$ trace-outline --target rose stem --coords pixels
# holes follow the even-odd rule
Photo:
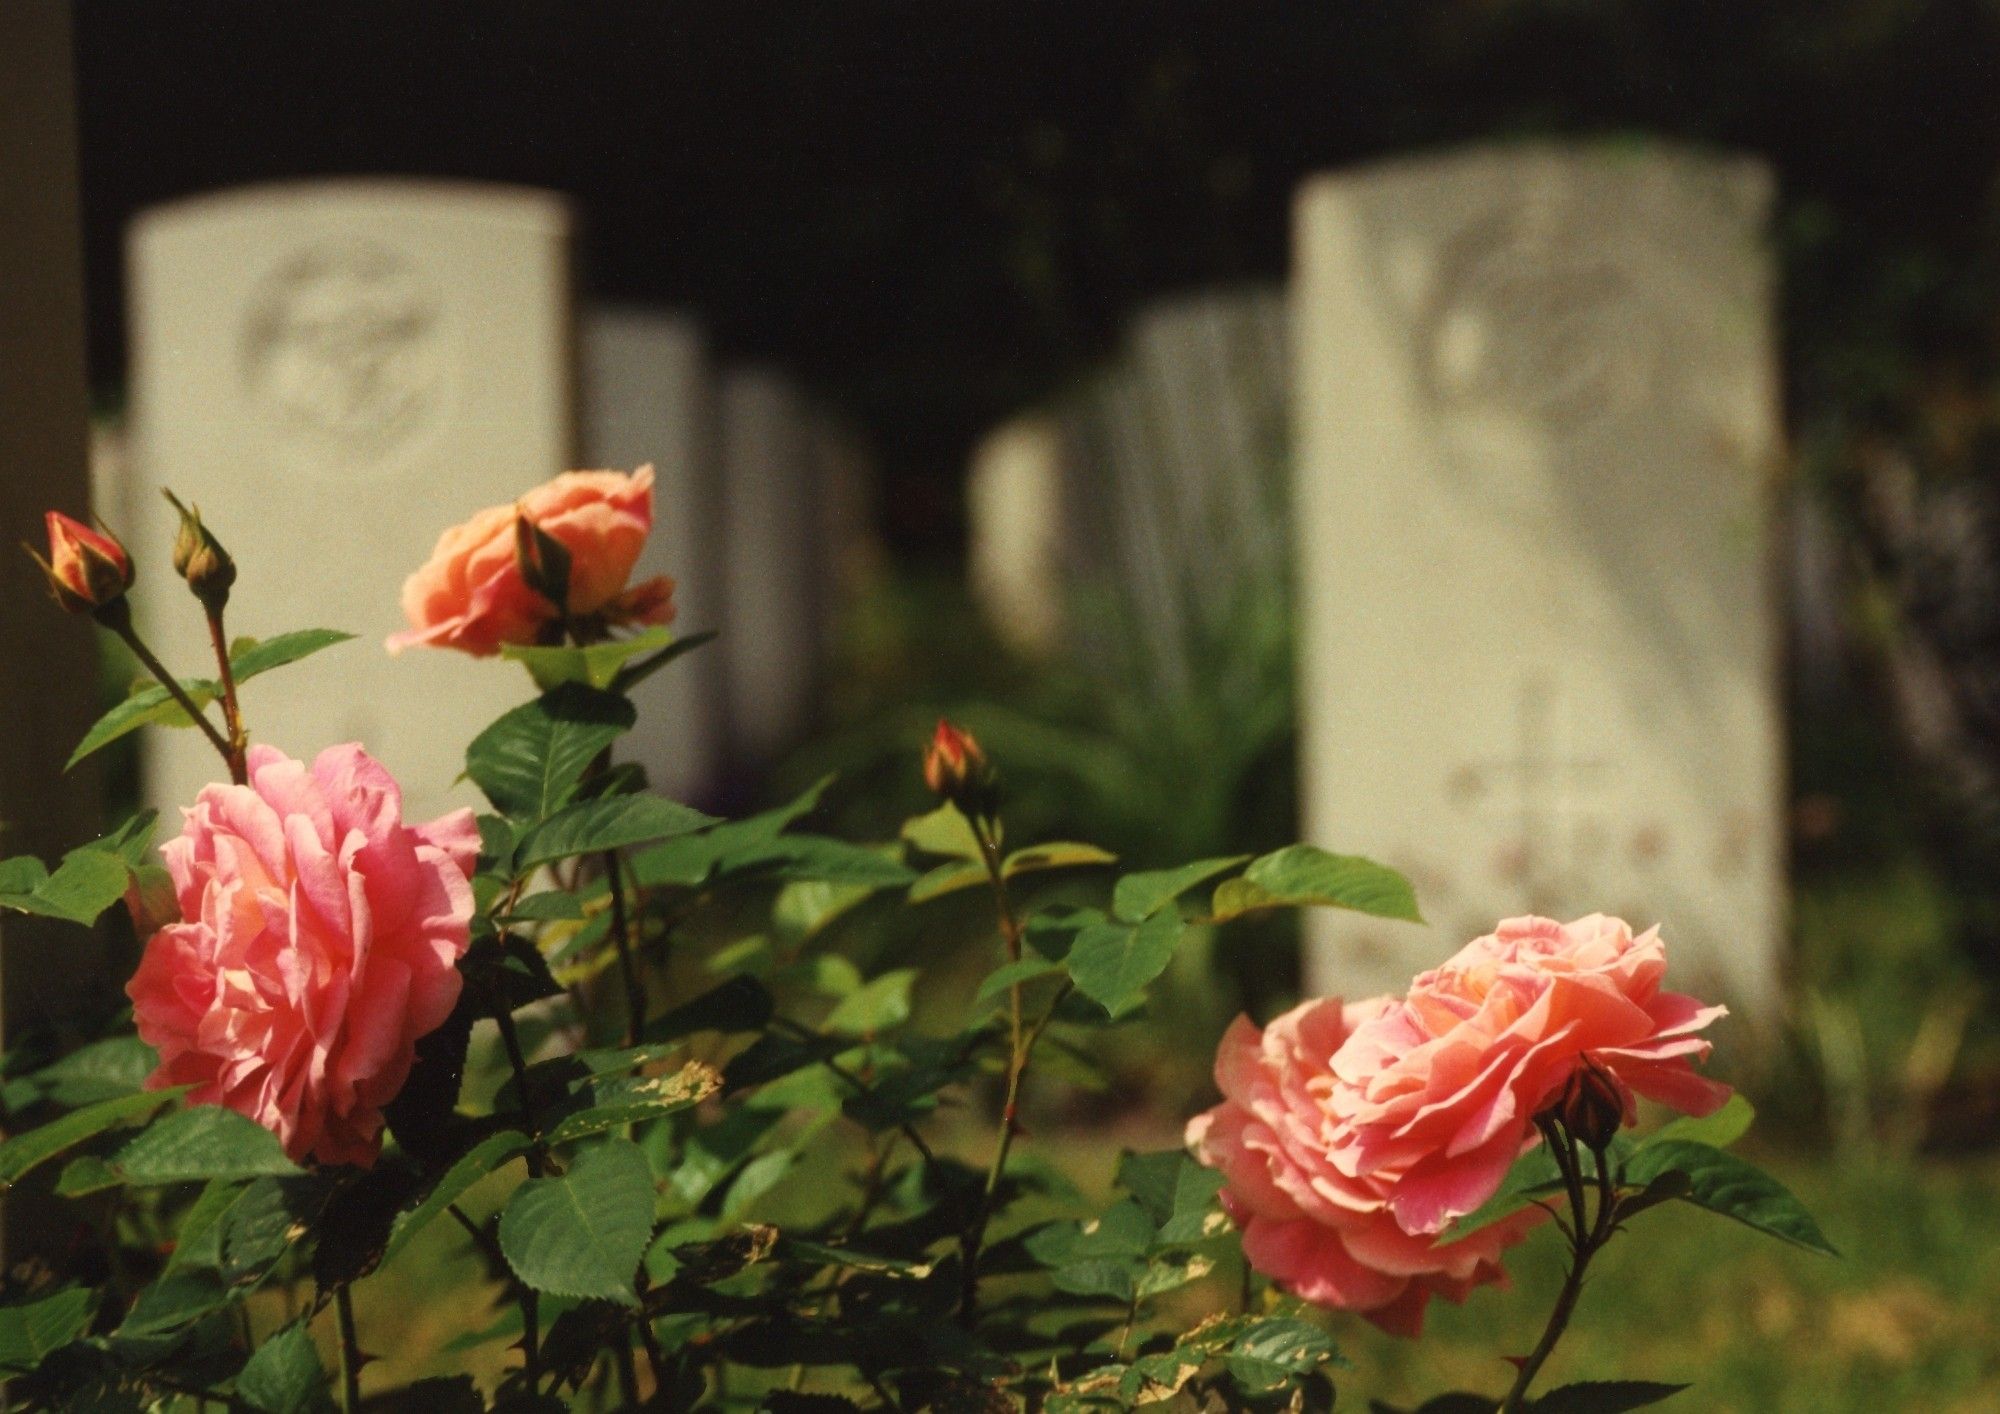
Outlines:
[[[1570,1202],[1573,1222],[1572,1258],[1565,1281],[1538,1344],[1522,1364],[1513,1385],[1499,1407],[1499,1414],[1522,1410],[1529,1387],[1565,1331],[1581,1293],[1588,1263],[1610,1238],[1615,1228],[1615,1193],[1605,1152],[1596,1151],[1598,1198],[1595,1222],[1586,1224],[1586,1200],[1575,1139],[1554,1120],[1545,1116],[1536,1121],[1561,1171]]]
[[[212,646],[219,670],[224,716],[230,750],[228,758],[233,780],[239,785],[247,783],[247,769],[245,756],[247,736],[243,728],[233,668],[230,659],[221,608],[207,610],[207,620]]]
[[[344,1414],[353,1414],[360,1406],[359,1380],[360,1354],[357,1340],[350,1284],[343,1283],[336,1289],[336,1315],[340,1341],[339,1362],[341,1385],[341,1408]]]
[[[1005,1092],[997,1142],[979,1203],[961,1241],[961,1293],[959,1317],[962,1324],[970,1327],[976,1317],[978,1273],[977,1266],[992,1207],[1018,1128],[1018,1112],[1024,1077],[1035,1045],[1069,990],[1067,981],[1051,1002],[1048,1010],[1033,1027],[1024,1029],[1021,985],[1017,979],[1009,988],[1010,1048]],[[1022,931],[1008,896],[999,845],[989,821],[981,817],[971,822],[994,895],[997,916],[1010,964],[1022,958]]]
[[[237,774],[237,762],[228,743],[141,638],[131,622],[129,607],[122,599],[99,610],[96,619],[122,640],[158,682],[202,731],[230,768],[235,783],[243,784],[245,779]]]

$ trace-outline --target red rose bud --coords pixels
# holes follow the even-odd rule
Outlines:
[[[972,735],[947,720],[941,719],[923,757],[923,773],[926,784],[933,793],[953,803],[971,819],[990,815],[995,802],[997,775],[980,745]]]
[[[134,580],[134,568],[124,547],[111,535],[93,530],[61,512],[49,511],[46,516],[49,550],[46,559],[30,548],[29,552],[43,570],[56,600],[65,610],[78,613],[95,612],[121,600]]]
[[[163,489],[163,493],[180,514],[181,521],[173,552],[175,572],[185,579],[196,596],[212,613],[220,613],[226,604],[237,573],[233,560],[201,521],[198,507],[185,506],[171,491]]]
[[[1568,1131],[1592,1150],[1601,1153],[1617,1134],[1625,1119],[1625,1096],[1612,1076],[1588,1057],[1583,1056],[1554,1106],[1557,1117]]]
[[[515,522],[515,542],[516,562],[523,581],[528,587],[562,611],[567,612],[571,566],[571,555],[563,543],[525,515],[517,515]]]

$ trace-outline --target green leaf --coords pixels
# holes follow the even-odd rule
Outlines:
[[[123,1181],[119,1173],[100,1157],[90,1154],[84,1154],[70,1161],[65,1167],[57,1182],[55,1190],[60,1197],[73,1198],[119,1186]]]
[[[983,857],[978,840],[970,823],[954,804],[947,803],[926,814],[906,821],[900,832],[903,840],[920,852],[976,861]]]
[[[898,969],[878,976],[842,1000],[825,1020],[823,1029],[839,1034],[855,1036],[872,1035],[902,1024],[909,1017],[911,988],[918,974],[915,969]]]
[[[1781,1183],[1745,1160],[1709,1145],[1688,1141],[1667,1140],[1648,1143],[1631,1156],[1625,1169],[1623,1181],[1643,1187],[1664,1173],[1679,1172],[1688,1175],[1689,1190],[1682,1200],[1713,1211],[1806,1249],[1838,1256],[1809,1213]]]
[[[52,1101],[69,1108],[138,1093],[158,1063],[157,1053],[138,1037],[127,1035],[91,1043],[48,1065],[34,1075],[33,1080]]]
[[[0,897],[30,894],[47,879],[47,871],[40,859],[29,854],[0,860]]]
[[[596,757],[636,723],[635,708],[624,698],[570,683],[505,713],[473,739],[466,752],[466,773],[504,815],[528,821],[541,821],[569,802],[586,769]]]
[[[0,1190],[12,1185],[37,1166],[81,1142],[114,1127],[136,1123],[191,1087],[127,1095],[93,1104],[13,1137],[0,1146]]]
[[[1062,971],[1061,964],[1037,955],[1004,964],[986,977],[979,988],[972,1003],[972,1014],[979,1017],[1005,997],[1013,986],[1029,982]]]
[[[560,859],[653,842],[698,830],[715,822],[713,818],[682,804],[648,795],[629,795],[580,802],[557,813],[527,834],[516,853],[523,870]]]
[[[1704,1117],[1682,1116],[1668,1123],[1647,1140],[1647,1144],[1668,1141],[1689,1141],[1701,1143],[1720,1149],[1728,1148],[1746,1133],[1754,1122],[1755,1112],[1750,1102],[1740,1092],[1732,1094],[1722,1107]]]
[[[137,687],[132,694],[101,717],[86,734],[65,765],[66,770],[113,741],[150,724],[192,727],[193,722],[170,696],[165,687],[155,682]],[[319,628],[285,633],[263,642],[247,641],[231,648],[231,672],[239,684],[270,670],[283,666],[354,637],[347,633]],[[221,693],[218,683],[205,679],[182,679],[179,684],[199,709],[207,706]]]
[[[1064,963],[1078,988],[1116,1018],[1133,1010],[1143,1003],[1145,988],[1166,970],[1183,930],[1181,919],[1172,913],[1160,912],[1138,924],[1109,922],[1088,926],[1079,933]]]
[[[1226,1361],[1231,1376],[1253,1392],[1273,1389],[1292,1377],[1335,1359],[1337,1354],[1331,1338],[1317,1326],[1300,1319],[1282,1317],[1259,1322],[1232,1347]]]
[[[503,1253],[519,1278],[536,1291],[637,1304],[632,1281],[652,1231],[655,1196],[651,1172],[643,1152],[630,1141],[609,1140],[581,1151],[563,1176],[528,1180],[514,1193],[502,1215],[498,1236]]]
[[[161,1120],[127,1143],[114,1158],[113,1165],[129,1183],[143,1185],[194,1181],[294,1175],[303,1171],[285,1156],[277,1136],[242,1115],[216,1105],[196,1105]]]
[[[629,660],[670,647],[674,641],[671,629],[660,625],[631,636],[583,646],[502,645],[500,656],[524,664],[538,687],[546,691],[575,684],[597,690],[609,689]]]
[[[1402,874],[1360,857],[1336,855],[1310,845],[1296,844],[1254,860],[1241,877],[1224,881],[1215,891],[1211,908],[1215,922],[1226,921],[1253,911],[1276,907],[1321,906],[1344,908],[1378,917],[1414,922],[1422,922],[1411,886]]]
[[[1054,869],[1100,866],[1116,863],[1117,856],[1092,844],[1068,841],[1054,841],[1018,850],[1005,858],[1002,867],[1003,877],[1010,879],[1024,873]]]
[[[1459,1219],[1450,1227],[1442,1240],[1455,1241],[1519,1210],[1534,1197],[1562,1186],[1561,1174],[1553,1155],[1546,1145],[1540,1145],[1515,1161],[1495,1193],[1477,1209]]]
[[[956,891],[984,884],[988,878],[987,868],[982,862],[955,860],[933,868],[915,881],[909,888],[908,901],[912,904],[920,904]]]
[[[118,853],[89,844],[68,853],[55,872],[22,893],[0,893],[0,906],[84,925],[92,924],[104,910],[122,899],[130,880],[130,868]]]
[[[721,1074],[700,1061],[689,1061],[676,1073],[647,1077],[618,1077],[597,1080],[586,1089],[587,1106],[563,1116],[546,1135],[550,1144],[562,1144],[617,1128],[647,1122],[691,1107],[721,1088]]]
[[[1171,902],[1188,889],[1244,863],[1251,856],[1237,855],[1202,860],[1175,868],[1129,874],[1120,878],[1114,887],[1113,910],[1116,917],[1128,922],[1140,922]]]
[[[90,1323],[93,1294],[87,1287],[70,1287],[36,1300],[0,1305],[0,1366],[21,1373],[37,1370],[46,1356],[86,1334]]]
[[[575,896],[559,890],[548,890],[519,900],[499,921],[524,923],[582,921],[585,916],[583,906]]]
[[[1635,1380],[1612,1380],[1575,1383],[1559,1387],[1531,1402],[1529,1407],[1533,1414],[1620,1414],[1657,1404],[1686,1389],[1689,1385]]]
[[[326,1375],[306,1326],[306,1318],[299,1319],[265,1340],[250,1357],[236,1379],[236,1394],[246,1403],[266,1414],[294,1414],[326,1404],[328,1392]]]
[[[651,676],[672,661],[714,640],[719,636],[717,630],[705,630],[679,638],[648,657],[630,663],[620,669],[612,684],[613,691],[628,693],[635,686]]]
[[[510,1130],[487,1136],[452,1164],[415,1206],[398,1215],[392,1225],[381,1262],[386,1265],[425,1227],[478,1183],[530,1148],[526,1135]]]

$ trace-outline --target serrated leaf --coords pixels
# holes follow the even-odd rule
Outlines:
[[[564,1144],[595,1134],[650,1121],[691,1107],[721,1088],[721,1074],[702,1062],[690,1061],[676,1073],[650,1077],[626,1077],[597,1081],[589,1090],[589,1104],[560,1118],[546,1136],[550,1144]]]
[[[1531,1402],[1529,1407],[1533,1414],[1620,1414],[1657,1404],[1686,1389],[1689,1385],[1635,1380],[1612,1380],[1575,1383],[1559,1387]]]
[[[644,1154],[633,1142],[613,1139],[582,1150],[565,1175],[527,1180],[513,1195],[502,1215],[498,1236],[503,1253],[519,1278],[533,1289],[553,1294],[637,1304],[632,1280],[651,1235],[655,1198],[652,1175]]]
[[[139,1092],[159,1061],[155,1051],[136,1036],[120,1036],[88,1044],[36,1072],[32,1080],[52,1101],[65,1106],[80,1106]]]
[[[24,1132],[0,1144],[0,1189],[13,1185],[34,1168],[79,1143],[115,1127],[137,1123],[191,1087],[128,1095],[90,1105]]]
[[[503,923],[522,922],[530,923],[583,921],[585,915],[584,907],[575,896],[559,890],[547,890],[519,900],[498,920]]]
[[[0,893],[0,907],[86,925],[122,898],[130,881],[131,868],[118,853],[89,844],[69,852],[55,871],[25,892]]]
[[[153,724],[190,727],[194,724],[162,685],[155,682],[140,687],[97,720],[73,752],[65,766],[66,771],[104,746],[144,726]],[[323,629],[311,629],[282,634],[262,642],[247,641],[231,647],[231,670],[239,685],[263,673],[353,638],[353,634]],[[180,685],[197,707],[205,708],[221,693],[218,683],[205,679],[180,679]]]
[[[139,1185],[300,1174],[302,1170],[285,1156],[277,1136],[242,1115],[216,1105],[197,1105],[164,1118],[127,1143],[111,1161],[128,1183]]]
[[[0,1368],[18,1372],[32,1372],[39,1367],[46,1356],[88,1333],[94,1296],[90,1288],[73,1286],[41,1298],[0,1305]]]
[[[566,686],[582,686],[600,691],[610,688],[628,662],[643,655],[657,652],[674,644],[672,629],[659,625],[629,637],[582,646],[566,645],[502,645],[500,652],[504,658],[524,664],[538,687],[548,692]]]
[[[487,1136],[453,1163],[417,1203],[394,1220],[382,1258],[386,1266],[417,1234],[478,1183],[527,1150],[531,1145],[525,1135],[511,1130]]]
[[[1175,868],[1129,874],[1120,878],[1114,887],[1113,910],[1115,916],[1126,922],[1139,922],[1170,903],[1187,890],[1244,863],[1250,856],[1236,855],[1198,861]]]
[[[1413,891],[1406,878],[1390,868],[1360,857],[1337,855],[1310,845],[1296,844],[1253,860],[1242,876],[1222,882],[1215,891],[1210,912],[1217,923],[1266,908],[1316,906],[1337,907],[1387,919],[1422,922]]]
[[[1136,1009],[1144,1000],[1145,988],[1166,970],[1184,929],[1179,916],[1163,911],[1137,924],[1110,922],[1091,925],[1078,933],[1064,963],[1079,990],[1105,1008],[1114,1019]]]
[[[518,864],[523,870],[561,859],[650,843],[703,828],[715,823],[714,818],[681,804],[651,795],[628,795],[580,802],[564,809],[527,833],[517,851]]]
[[[1334,1359],[1337,1353],[1330,1337],[1322,1329],[1302,1319],[1281,1317],[1258,1322],[1231,1347],[1226,1362],[1232,1376],[1254,1392],[1273,1388],[1287,1379]]]
[[[123,1182],[121,1175],[101,1158],[95,1155],[86,1154],[73,1159],[66,1165],[55,1186],[56,1194],[66,1198],[76,1198],[118,1186]]]
[[[1690,1141],[1667,1140],[1648,1143],[1629,1158],[1624,1174],[1625,1182],[1643,1186],[1665,1172],[1676,1171],[1687,1174],[1690,1188],[1682,1200],[1718,1213],[1809,1250],[1838,1256],[1805,1207],[1776,1179],[1741,1158],[1711,1146]]]
[[[265,1414],[294,1414],[326,1404],[328,1391],[326,1374],[306,1327],[306,1320],[298,1320],[269,1337],[255,1350],[236,1378],[236,1395],[246,1403]]]
[[[901,828],[901,838],[921,853],[978,861],[983,857],[977,837],[969,821],[954,805],[947,803],[926,814],[907,820]]]
[[[1754,1123],[1755,1109],[1739,1091],[1733,1094],[1719,1109],[1704,1117],[1681,1116],[1665,1125],[1645,1142],[1688,1141],[1702,1143],[1718,1149],[1726,1149],[1744,1135]]]
[[[1002,877],[1010,879],[1021,874],[1054,869],[1101,866],[1116,863],[1117,856],[1093,844],[1070,841],[1053,841],[1021,849],[1007,856],[1002,865]]]
[[[612,684],[612,689],[625,694],[671,662],[715,640],[719,635],[719,630],[703,630],[677,639],[650,656],[632,661],[620,669]]]
[[[1002,965],[983,980],[973,1000],[971,1014],[975,1017],[982,1016],[1005,997],[1012,987],[1063,971],[1061,964],[1037,955],[1029,956]]]
[[[567,684],[507,712],[474,737],[466,752],[466,773],[503,815],[530,822],[543,820],[570,801],[585,771],[602,751],[635,725],[636,711],[627,699],[576,684]]]

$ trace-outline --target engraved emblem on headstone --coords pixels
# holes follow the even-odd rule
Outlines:
[[[1470,225],[1446,245],[1433,295],[1419,317],[1419,371],[1431,400],[1443,409],[1496,410],[1529,417],[1555,435],[1582,436],[1642,405],[1651,394],[1665,359],[1660,340],[1661,315],[1639,279],[1646,255],[1607,232],[1584,210],[1542,202],[1526,211],[1508,211]]]
[[[377,459],[438,421],[444,389],[444,361],[439,329],[439,300],[401,257],[384,247],[362,244],[311,245],[281,264],[256,287],[249,299],[241,339],[245,394],[281,434],[348,458]]]

